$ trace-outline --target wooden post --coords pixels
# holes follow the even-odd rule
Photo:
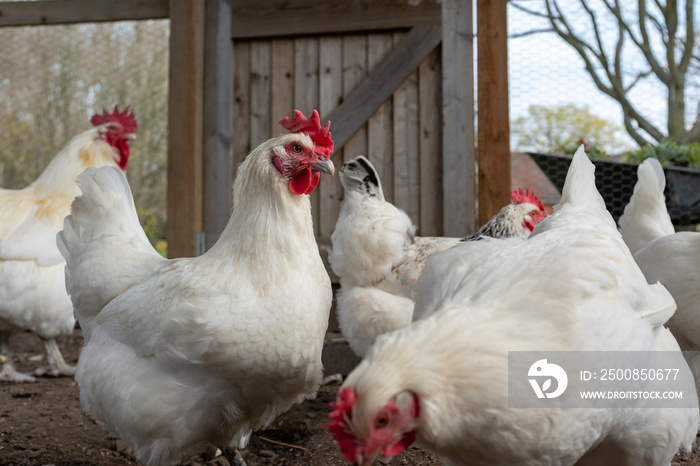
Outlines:
[[[233,103],[233,42],[231,38],[231,0],[206,0],[205,32],[203,129],[204,133],[203,162],[203,221],[204,243],[206,251],[212,247],[227,224],[231,212],[232,198],[231,176],[232,148],[231,140]]]
[[[477,0],[478,98],[478,156],[479,218],[480,224],[484,224],[504,206],[510,203],[510,155],[509,132],[508,81],[507,46],[507,0]]]
[[[202,158],[203,136],[202,127],[205,3],[186,0],[170,0],[169,6],[171,26],[170,43],[168,143],[168,155],[167,222],[166,233],[169,257],[194,256],[197,252],[197,236],[202,230]]]
[[[474,106],[472,0],[443,0],[443,37],[442,48],[443,70],[443,97],[442,101],[443,121],[443,192],[444,236],[462,236],[476,231],[476,181],[474,147]]]

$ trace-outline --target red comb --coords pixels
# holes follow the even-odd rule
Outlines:
[[[543,212],[545,211],[544,205],[534,193],[529,191],[529,188],[527,191],[523,191],[522,188],[518,188],[518,189],[511,192],[511,199],[515,204],[530,203],[538,206],[539,210]]]
[[[347,425],[347,421],[353,405],[356,399],[356,395],[352,387],[348,386],[341,389],[338,394],[338,400],[330,405],[333,410],[329,416],[333,421],[325,425],[331,433],[332,433],[345,457],[348,461],[352,462],[356,456],[359,445],[353,440],[354,436],[346,430]]]
[[[316,153],[328,157],[332,154],[334,148],[334,144],[331,138],[331,134],[329,130],[330,126],[330,121],[324,126],[320,126],[320,118],[317,111],[313,110],[311,117],[307,119],[300,110],[295,110],[295,117],[286,117],[280,120],[279,124],[286,129],[293,133],[297,133],[301,132],[306,134],[311,137],[316,147]]]
[[[129,112],[130,106],[126,107],[123,112],[119,112],[118,106],[114,106],[113,113],[108,113],[106,109],[103,109],[102,115],[96,114],[91,118],[91,122],[95,127],[110,122],[115,122],[120,124],[123,128],[125,133],[135,133],[138,127],[137,122],[134,116],[133,111]]]

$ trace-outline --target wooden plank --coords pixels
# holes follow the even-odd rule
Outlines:
[[[510,161],[507,46],[507,0],[477,0],[477,31],[479,39],[477,43],[478,63],[477,87],[478,91],[478,160],[479,216],[480,224],[484,224],[504,206],[510,203]]]
[[[343,38],[343,93],[345,97],[353,92],[357,86],[367,74],[368,69],[367,60],[367,37],[364,35],[348,35]],[[343,152],[343,162],[352,158],[358,155],[366,155],[367,151],[367,141],[366,126],[363,122],[350,138],[345,142]],[[337,138],[334,132],[334,142]]]
[[[170,46],[168,131],[167,204],[167,219],[166,233],[169,257],[194,256],[197,251],[197,234],[202,230],[202,154],[203,142],[202,124],[204,48],[204,25],[205,11],[203,2],[191,2],[187,0],[170,0],[171,29]]]
[[[294,107],[294,96],[293,92],[294,86],[294,41],[290,39],[272,40],[271,95],[271,100],[270,125],[272,137],[285,132],[285,130],[279,126],[279,120],[287,116],[293,115]]]
[[[233,89],[234,99],[233,122],[233,158],[232,165],[233,173],[232,182],[235,177],[235,173],[237,169],[251,150],[250,131],[250,42],[244,41],[234,43],[234,68]]]
[[[393,94],[393,110],[394,182],[394,204],[405,211],[416,226],[419,222],[420,194],[419,130],[418,123],[418,85],[417,72],[413,71]],[[395,42],[400,42],[402,33],[396,33],[394,37]]]
[[[477,217],[475,202],[477,193],[476,186],[474,147],[474,97],[473,62],[472,0],[443,0],[443,39],[442,43],[443,83],[443,194],[444,234],[448,236],[461,236],[475,232]]]
[[[365,2],[360,8],[355,1],[316,2],[301,4],[295,1],[289,2],[271,2],[266,5],[259,2],[238,2],[234,5],[233,24],[232,29],[234,39],[286,36],[316,35],[330,33],[357,32],[400,29],[421,26],[441,26],[441,11],[440,4],[436,2],[405,2],[401,4],[394,2],[383,4],[379,2]]]
[[[294,72],[294,103],[295,109],[302,111],[307,117],[319,104],[319,39],[315,38],[301,38],[294,41],[295,46],[294,59],[295,63]],[[315,233],[319,234],[320,216],[320,207],[319,209],[320,198],[319,189],[315,189],[310,195],[312,210],[312,216]],[[323,120],[324,116],[320,115]]]
[[[271,119],[270,115],[271,107],[271,41],[255,41],[251,43],[251,79],[250,85],[251,101],[250,113],[251,121],[251,143],[253,149],[271,137]]]
[[[368,74],[345,98],[343,102],[332,114],[324,117],[333,121],[335,130],[333,136],[337,150],[341,148],[354,132],[361,127],[378,107],[391,96],[394,91],[440,42],[442,34],[440,27],[418,27],[413,29],[387,54],[385,59]]]
[[[206,251],[212,247],[224,229],[230,216],[232,191],[230,178],[232,154],[231,134],[232,128],[232,70],[233,48],[230,27],[231,4],[229,0],[206,0],[205,34],[203,131],[204,135],[203,162],[203,228]]]
[[[442,183],[442,145],[441,130],[442,126],[441,111],[442,107],[441,92],[441,67],[440,54],[435,51],[419,66],[419,96],[420,128],[419,132],[420,168],[420,221],[418,225],[420,234],[426,236],[443,236],[443,219],[442,204],[443,200]]]
[[[24,26],[69,24],[74,23],[131,20],[162,19],[170,17],[169,0],[50,0],[48,1],[34,1],[0,2],[0,27],[11,26]]]
[[[328,115],[341,103],[343,94],[343,38],[339,36],[321,38],[319,46],[319,66],[320,70],[319,83],[319,115]],[[340,204],[343,194],[343,190],[339,175],[331,177],[322,177],[318,187],[319,193],[319,237],[324,238],[329,238],[335,228],[339,212]],[[342,160],[342,150],[335,152],[333,159],[338,171]],[[334,122],[331,122],[331,135],[335,130]]]
[[[377,109],[368,120],[367,128],[368,156],[376,170],[382,185],[386,201],[393,202],[393,161],[392,104],[390,96]],[[383,61],[385,56],[392,48],[392,33],[380,33],[378,34],[370,34],[368,38],[368,64],[370,72]]]

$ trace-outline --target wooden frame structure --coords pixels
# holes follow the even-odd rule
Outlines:
[[[476,0],[477,30],[483,32],[478,43],[478,138],[474,137],[473,0],[409,1],[391,0],[319,2],[315,0],[202,0],[55,0],[23,2],[0,2],[0,27],[144,19],[171,18],[168,160],[168,250],[171,257],[196,255],[215,241],[229,217],[231,202],[230,176],[233,152],[232,129],[235,125],[232,82],[235,74],[234,51],[235,41],[266,37],[290,37],[348,32],[406,29],[407,33],[335,108],[322,110],[322,118],[332,120],[336,149],[342,148],[371,115],[440,43],[442,64],[442,109],[441,147],[443,189],[450,192],[443,193],[442,234],[456,236],[469,233],[509,202],[510,158],[509,144],[506,36],[506,0]],[[478,157],[474,150],[478,139]],[[478,159],[478,193],[476,169]]]

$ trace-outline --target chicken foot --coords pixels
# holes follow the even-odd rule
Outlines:
[[[47,376],[51,377],[70,376],[75,376],[75,367],[67,364],[64,359],[55,339],[51,338],[46,339],[42,338],[45,350],[47,360],[47,364],[44,368],[39,368],[34,371],[34,376]]]
[[[223,455],[228,461],[231,466],[247,466],[246,462],[245,462],[240,453],[239,450],[234,448],[235,449],[224,449],[222,452]]]
[[[2,368],[0,371],[0,381],[13,382],[13,383],[36,382],[36,379],[31,374],[18,372],[15,368],[9,344],[10,332],[6,330],[0,330],[0,364]]]

